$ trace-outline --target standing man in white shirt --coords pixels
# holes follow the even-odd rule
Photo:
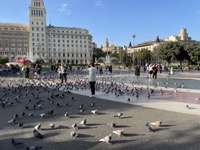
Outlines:
[[[96,67],[95,67],[93,62],[92,61],[89,65],[88,72],[89,70],[89,77],[88,78],[91,90],[91,96],[89,97],[95,97],[95,91],[96,77],[96,71],[97,71]]]

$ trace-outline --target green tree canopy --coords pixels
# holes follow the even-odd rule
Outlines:
[[[154,56],[155,56],[163,60],[165,60],[169,63],[170,63],[174,60],[176,60],[180,62],[181,65],[183,60],[188,60],[189,58],[188,52],[185,50],[185,46],[179,42],[166,42],[160,45],[156,48],[155,48],[154,52]]]
[[[8,61],[9,63],[9,59],[7,57],[5,58],[1,58],[0,56],[0,64],[5,65]]]
[[[188,53],[189,57],[193,64],[197,64],[200,65],[200,45],[196,44],[192,44],[194,45],[187,45],[185,48]]]

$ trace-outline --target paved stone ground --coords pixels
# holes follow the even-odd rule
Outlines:
[[[30,94],[28,97],[21,97],[19,103],[14,101],[17,95],[10,92],[6,97],[2,97],[2,99],[9,99],[14,102],[14,105],[4,108],[0,108],[0,150],[11,150],[16,149],[11,144],[11,138],[15,138],[18,142],[23,142],[26,146],[18,149],[23,149],[27,146],[34,145],[38,145],[42,146],[44,150],[98,150],[102,149],[115,150],[127,149],[142,150],[178,150],[196,150],[200,149],[199,137],[200,135],[200,123],[199,119],[200,109],[197,101],[195,105],[191,100],[184,103],[176,99],[186,98],[184,100],[193,99],[200,94],[198,91],[194,93],[184,92],[179,95],[167,97],[165,99],[153,98],[149,99],[142,97],[137,100],[133,97],[130,102],[127,102],[127,97],[115,99],[111,94],[107,95],[97,91],[97,98],[88,98],[89,91],[72,91],[75,93],[68,94],[61,91],[54,91],[50,90],[50,94],[41,87],[37,87],[41,93],[39,97],[42,101],[43,109],[39,110],[26,110],[25,105],[31,106],[38,100],[34,100],[33,103],[29,103],[28,99],[32,98]],[[21,129],[15,124],[11,125],[7,123],[13,116],[16,113],[20,114],[23,110],[27,114],[33,112],[35,117],[31,118],[27,115],[24,117],[19,117],[16,122],[19,123],[24,123],[24,127]],[[111,144],[102,143],[98,140],[109,134],[114,130],[124,128],[124,137],[119,137],[113,134]],[[159,120],[164,121],[161,127],[150,126],[156,131],[154,133],[150,132],[147,132],[144,126],[147,122],[153,122]],[[44,139],[38,139],[34,138],[32,133],[33,127],[40,122],[42,125],[42,130],[39,131],[44,135]],[[62,107],[58,107],[54,104],[50,104],[46,97],[50,97],[52,92],[61,94],[65,94],[65,98],[55,98],[54,101],[59,103]],[[74,122],[78,123],[79,128],[76,132],[80,135],[75,139],[70,138],[70,132],[74,130],[70,127]],[[46,112],[54,108],[55,114],[42,119],[39,114]],[[3,95],[3,87],[12,80],[8,78],[0,86],[1,95]],[[79,123],[83,118],[87,118],[87,127],[82,127]],[[82,114],[77,114],[80,104],[84,105],[85,112]],[[114,129],[106,125],[108,123],[114,121],[117,125]],[[121,111],[123,115],[121,119],[112,116]],[[56,128],[51,130],[48,124],[52,122],[56,124]],[[90,111],[96,109],[100,112],[96,115],[92,115]],[[63,114],[67,111],[70,114],[71,118],[65,118]],[[94,107],[88,107],[93,101],[97,105]],[[185,108],[185,103],[189,105],[191,109]],[[36,88],[31,90],[33,92],[37,92]],[[70,107],[64,105],[68,103]],[[21,83],[21,79],[17,81]],[[75,100],[71,100],[73,96]],[[171,109],[166,110],[168,107]]]

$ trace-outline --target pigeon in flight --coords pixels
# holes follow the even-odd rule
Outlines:
[[[106,142],[108,144],[110,144],[110,142],[112,138],[112,134],[110,134],[105,137],[99,140],[99,141]]]

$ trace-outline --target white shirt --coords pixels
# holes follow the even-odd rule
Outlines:
[[[89,74],[88,78],[89,82],[95,82],[96,80],[96,71],[97,71],[96,67],[90,67],[89,69],[88,67]]]

